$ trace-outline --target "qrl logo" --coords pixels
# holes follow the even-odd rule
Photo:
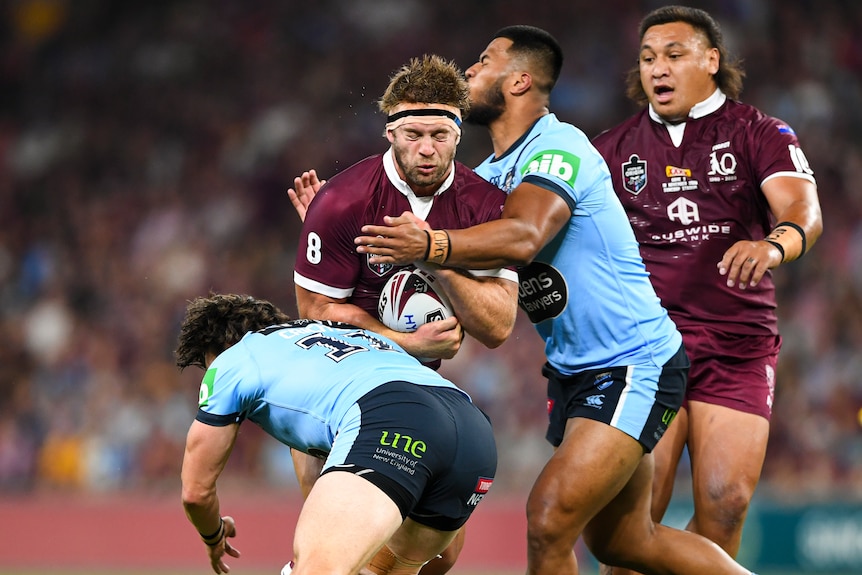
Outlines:
[[[562,150],[548,150],[536,154],[527,161],[522,169],[522,176],[533,173],[542,173],[561,179],[573,187],[578,174],[580,163],[580,158],[572,154]]]

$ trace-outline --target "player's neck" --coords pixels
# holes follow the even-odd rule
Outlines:
[[[500,157],[542,117],[548,114],[549,110],[544,106],[539,109],[531,110],[508,110],[488,126],[492,142],[495,157]]]

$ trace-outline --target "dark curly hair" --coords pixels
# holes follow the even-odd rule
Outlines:
[[[205,359],[208,352],[217,355],[236,343],[248,332],[290,321],[290,317],[268,301],[256,299],[250,296],[233,294],[225,295],[211,293],[206,297],[197,297],[189,303],[181,328],[175,353],[177,365],[181,370],[189,366],[205,367]]]
[[[385,92],[378,102],[379,110],[388,115],[398,105],[403,103],[420,104],[443,104],[460,109],[463,118],[467,115],[470,107],[469,88],[462,72],[453,62],[444,60],[441,56],[425,54],[422,58],[413,58],[393,75]]]
[[[719,25],[708,12],[695,8],[671,5],[659,8],[651,12],[641,21],[639,29],[639,40],[643,41],[643,36],[650,27],[677,22],[687,23],[706,38],[709,47],[719,50],[719,68],[714,77],[716,84],[729,98],[737,100],[742,92],[745,73],[740,60],[732,59],[724,43],[723,36]],[[627,73],[626,84],[627,88],[626,93],[629,98],[639,104],[645,105],[648,101],[640,79],[639,65],[637,64]]]

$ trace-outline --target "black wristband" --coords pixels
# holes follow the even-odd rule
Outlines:
[[[766,239],[765,241],[778,249],[781,255],[781,263],[783,263],[785,259],[785,251],[783,246],[779,243],[775,241]]]
[[[198,532],[204,542],[208,545],[213,546],[219,542],[222,538],[224,530],[224,520],[220,517],[219,527],[217,529],[214,533],[208,535]],[[216,540],[212,543],[210,543],[211,540]]]
[[[796,230],[799,234],[801,238],[801,251],[798,257],[800,257],[806,253],[807,247],[807,240],[806,235],[803,229],[798,224],[788,221],[784,221],[777,224],[773,229],[784,226],[790,227]]]
[[[427,261],[430,254],[431,245],[432,241],[430,231],[428,230],[424,230],[426,234],[427,241],[426,248],[423,258],[423,261]]]

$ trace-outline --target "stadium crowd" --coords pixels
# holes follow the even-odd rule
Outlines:
[[[624,95],[623,77],[635,60],[637,23],[660,2],[615,0],[530,3],[512,1],[328,0],[317,2],[198,0],[124,3],[101,0],[11,0],[0,12],[0,399],[0,495],[49,490],[97,492],[176,490],[186,431],[195,414],[199,372],[179,373],[172,354],[187,301],[208,291],[248,293],[295,312],[292,272],[299,222],[286,195],[295,175],[313,166],[325,177],[380,149],[383,120],[375,108],[389,73],[410,57],[432,51],[469,67],[496,28],[517,22],[538,25],[557,35],[568,57],[552,103],[555,114],[593,136],[634,111]],[[708,10],[722,23],[730,48],[743,58],[748,77],[742,99],[791,124],[798,134],[817,179],[826,230],[814,250],[799,262],[776,270],[782,347],[769,449],[758,496],[794,500],[862,500],[862,218],[862,44],[862,4],[851,0],[717,0],[690,3]],[[547,456],[542,346],[525,316],[520,316],[513,337],[497,351],[468,343],[442,370],[469,391],[493,419],[501,452],[499,488],[526,491]],[[289,454],[248,424],[229,464],[244,484],[279,487],[290,484]],[[457,158],[474,166],[490,151],[485,133],[468,125]]]

